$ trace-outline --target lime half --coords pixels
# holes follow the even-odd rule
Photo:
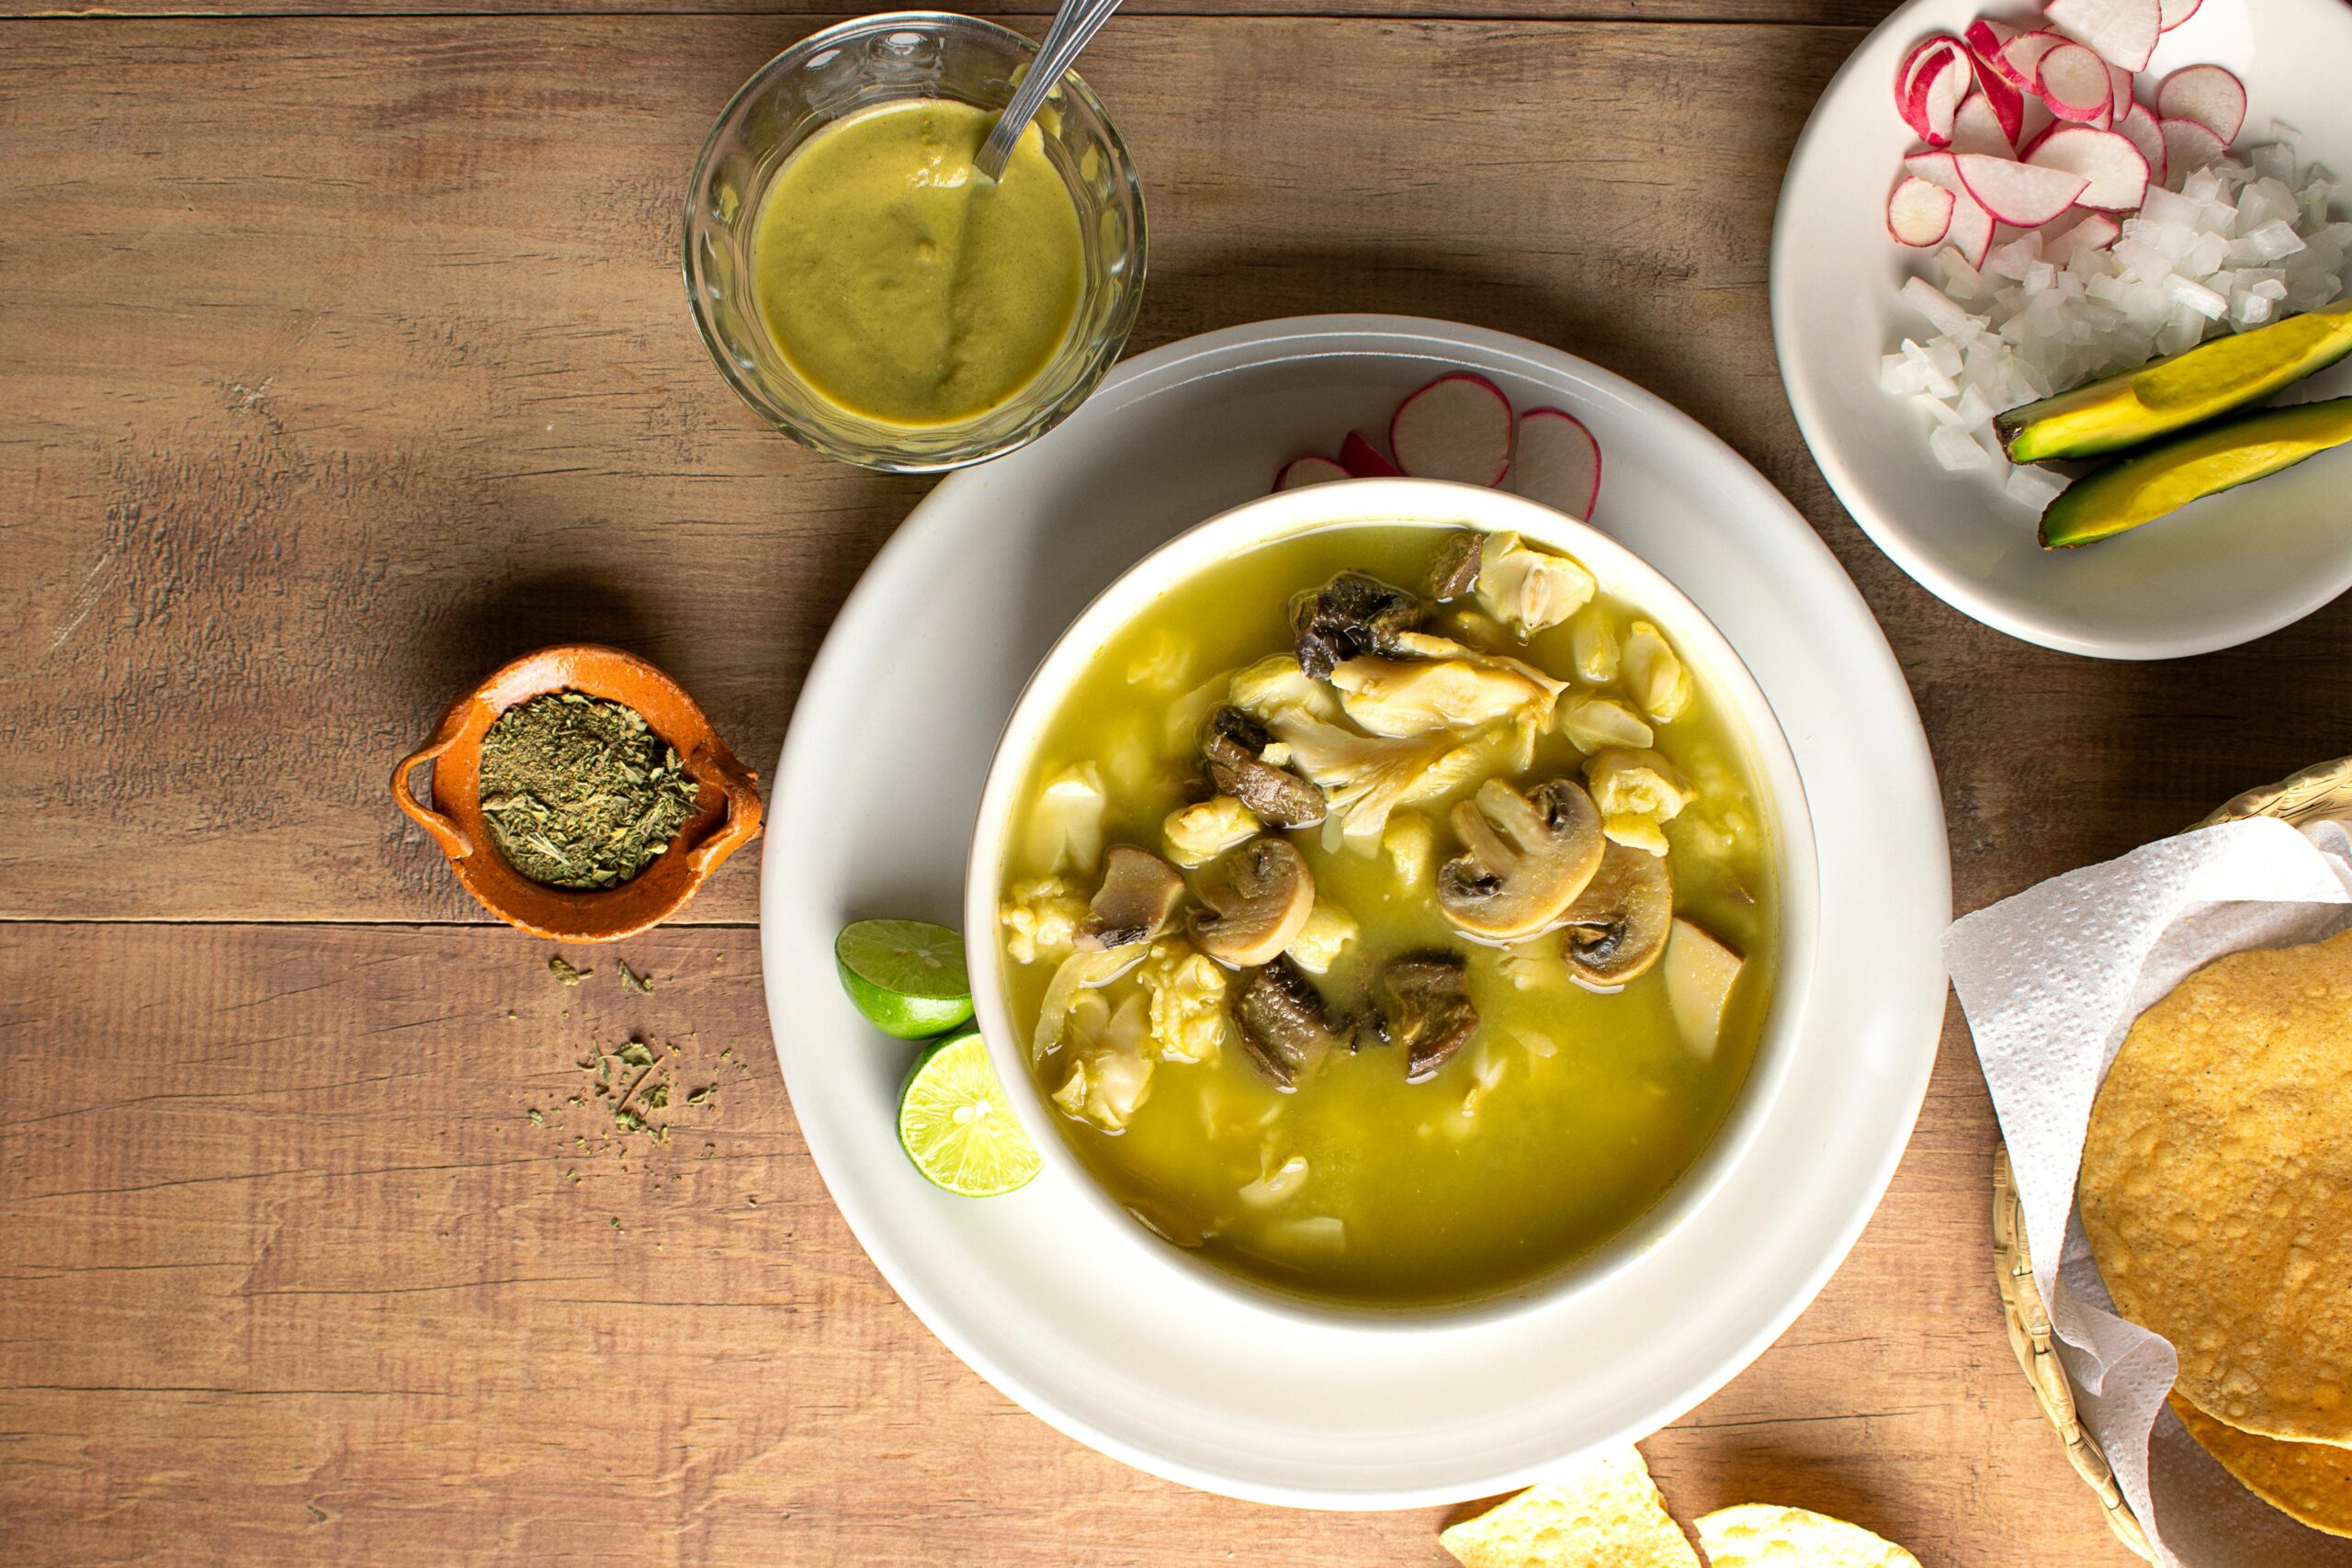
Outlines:
[[[859,1011],[878,1029],[899,1039],[922,1039],[940,1034],[969,1021],[973,1015],[963,940],[956,931],[930,922],[902,919],[875,919],[854,922],[842,930],[836,940],[837,966],[844,989]]]
[[[1028,1183],[1040,1167],[1038,1153],[1013,1116],[979,1033],[968,1032],[927,1049],[910,1073],[901,1091],[898,1117],[900,1144],[920,1171],[935,1185],[964,1196],[985,1197],[1008,1193]]]

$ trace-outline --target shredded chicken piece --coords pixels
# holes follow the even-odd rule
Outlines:
[[[1592,599],[1598,585],[1585,567],[1571,558],[1530,547],[1515,533],[1502,532],[1487,535],[1481,552],[1476,592],[1479,604],[1522,639],[1564,622]]]
[[[1209,800],[1175,810],[1163,822],[1163,834],[1171,862],[1192,870],[1204,865],[1263,830],[1261,819],[1237,798],[1220,795]]]
[[[1558,728],[1579,750],[1590,754],[1611,747],[1643,749],[1652,746],[1656,734],[1648,724],[1622,703],[1610,698],[1592,695],[1570,695],[1559,705]]]
[[[1696,796],[1669,761],[1654,750],[1611,747],[1588,759],[1584,767],[1594,803],[1601,813],[1603,834],[1611,841],[1662,856],[1669,850],[1662,826],[1679,815]]]
[[[1465,744],[1451,732],[1406,739],[1369,737],[1308,717],[1293,716],[1269,722],[1271,727],[1291,749],[1293,766],[1327,792],[1332,815],[1341,820],[1343,839],[1377,843],[1395,807],[1460,786],[1490,757],[1487,750],[1474,742]]]
[[[1025,844],[1027,862],[1049,873],[1075,873],[1091,880],[1102,859],[1107,797],[1099,770],[1091,761],[1063,768],[1045,784],[1031,812]]]
[[[1685,710],[1692,697],[1692,683],[1687,668],[1654,625],[1639,620],[1633,623],[1623,649],[1623,664],[1626,683],[1634,699],[1652,718],[1661,723],[1672,721]]]
[[[1329,687],[1307,675],[1295,656],[1273,655],[1245,667],[1230,676],[1227,700],[1271,728],[1279,730],[1281,719],[1305,717],[1327,723],[1339,723],[1343,716],[1338,697]]]
[[[1360,935],[1359,924],[1342,909],[1318,900],[1302,929],[1286,950],[1293,961],[1308,973],[1320,976],[1328,973],[1343,950]]]
[[[1041,1002],[1037,1025],[1033,1039],[1033,1058],[1041,1060],[1059,1048],[1073,1031],[1072,1021],[1076,1010],[1093,992],[1120,977],[1143,959],[1146,950],[1141,943],[1091,952],[1075,952],[1062,962],[1050,981]]]
[[[1091,992],[1071,1010],[1070,1022],[1074,1038],[1069,1074],[1051,1097],[1065,1112],[1110,1133],[1123,1132],[1148,1096],[1153,1071],[1153,1060],[1145,1048],[1148,1036],[1142,994],[1131,995],[1114,1013],[1098,992]]]
[[[1430,661],[1403,661],[1374,657],[1351,659],[1334,668],[1329,682],[1340,691],[1342,708],[1357,726],[1376,737],[1408,738],[1443,729],[1474,730],[1508,720],[1540,723],[1548,718],[1561,687],[1514,660],[1480,656]]]
[[[1014,884],[1011,897],[1000,909],[1000,921],[1005,934],[1006,953],[1015,963],[1025,964],[1069,955],[1078,926],[1089,916],[1089,905],[1064,877],[1049,876]]]
[[[1430,877],[1435,849],[1434,829],[1427,818],[1415,812],[1402,811],[1391,815],[1382,838],[1382,847],[1388,855],[1399,884],[1409,889],[1423,886]]]
[[[1191,1064],[1215,1062],[1220,1056],[1227,1025],[1226,1008],[1227,976],[1219,966],[1182,942],[1156,942],[1136,975],[1148,998],[1148,1028],[1162,1062]]]
[[[1619,639],[1608,608],[1596,602],[1587,605],[1573,617],[1570,634],[1572,671],[1579,680],[1597,684],[1612,682],[1618,673],[1621,654]]]

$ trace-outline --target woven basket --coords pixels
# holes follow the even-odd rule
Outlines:
[[[2123,1544],[2142,1558],[2154,1562],[2154,1553],[2143,1529],[2121,1494],[2105,1453],[2079,1421],[2071,1382],[2054,1348],[2052,1326],[2034,1276],[2022,1213],[2006,1147],[1996,1147],[1993,1169],[1994,1252],[2005,1320],[2012,1348],[2046,1418],[2059,1435],[2071,1463],[2099,1501],[2110,1529]],[[2291,823],[2352,813],[2352,757],[2310,768],[2276,785],[2242,794],[2195,826],[2201,827],[2258,816],[2276,817]]]

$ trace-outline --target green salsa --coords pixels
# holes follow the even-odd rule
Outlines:
[[[1626,1228],[1678,1182],[1716,1134],[1748,1074],[1768,1007],[1779,937],[1770,825],[1742,740],[1708,694],[1668,654],[1663,668],[1627,659],[1644,613],[1602,594],[1522,638],[1487,590],[1430,603],[1432,570],[1453,529],[1361,525],[1288,538],[1232,558],[1170,590],[1107,643],[1049,721],[1010,826],[998,949],[1015,1025],[1035,1034],[1032,1067],[1071,1150],[1142,1224],[1224,1268],[1284,1292],[1360,1304],[1430,1304],[1489,1297],[1559,1270]],[[1679,811],[1610,818],[1610,842],[1662,833],[1675,914],[1739,960],[1713,1038],[1695,1037],[1657,961],[1611,995],[1577,984],[1558,927],[1502,945],[1469,936],[1439,902],[1442,868],[1464,851],[1453,812],[1494,777],[1531,793],[1547,780],[1596,781],[1586,749],[1608,750],[1564,716],[1585,698],[1616,705],[1649,731],[1649,762],[1687,788]],[[1247,699],[1271,714],[1269,761],[1311,777],[1321,755],[1280,738],[1395,747],[1400,758],[1446,753],[1371,831],[1350,811],[1302,828],[1257,827],[1295,845],[1312,875],[1315,915],[1288,950],[1345,1039],[1280,1088],[1243,1040],[1235,1005],[1252,971],[1206,962],[1195,921],[1241,827],[1204,843],[1170,819],[1210,795],[1200,737],[1211,716]],[[1369,735],[1411,723],[1359,703],[1276,660],[1295,653],[1291,602],[1351,570],[1410,592],[1427,614],[1412,660],[1532,667],[1561,685],[1500,722],[1464,721],[1430,737]],[[1117,952],[1143,957],[1114,978],[1070,993],[1063,1017],[1039,1031],[1053,979],[1067,963],[1110,848],[1132,845],[1177,863],[1187,886],[1159,937]],[[1457,954],[1476,1025],[1432,1074],[1408,1083],[1406,1049],[1382,1033],[1384,971],[1394,960]],[[1266,704],[1269,673],[1320,707],[1329,728],[1310,730]],[[1488,535],[1488,558],[1523,545]]]

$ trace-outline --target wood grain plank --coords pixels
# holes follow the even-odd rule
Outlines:
[[[750,932],[673,930],[628,945],[657,990],[624,997],[608,968],[574,989],[549,979],[543,945],[498,929],[20,926],[0,947],[0,1538],[21,1561],[723,1563],[1437,1564],[1441,1511],[1345,1516],[1254,1507],[1157,1483],[1077,1446],[1002,1400],[927,1335],[876,1276],[833,1210],[797,1134],[768,1044]],[[1989,1105],[1955,1027],[1922,1126],[1888,1202],[1830,1290],[1750,1371],[1646,1449],[1682,1514],[1758,1497],[1828,1508],[1903,1539],[1928,1562],[2127,1564],[2039,1416],[2003,1338],[1988,1256]],[[680,1083],[718,1082],[714,1104],[673,1111],[668,1146],[580,1149],[574,1060],[632,1032],[681,1045]]]

